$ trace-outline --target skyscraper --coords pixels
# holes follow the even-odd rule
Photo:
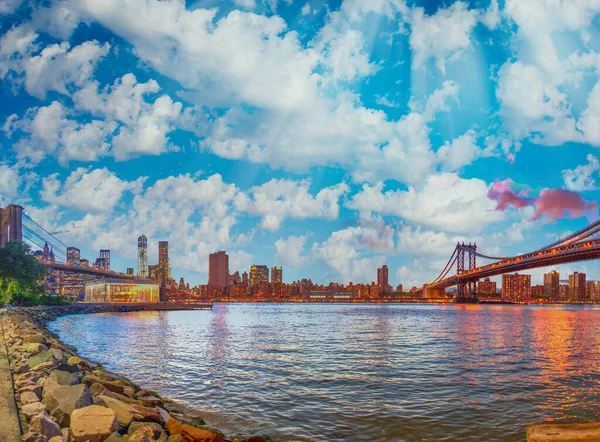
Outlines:
[[[575,273],[569,276],[569,299],[578,301],[586,299],[586,273],[573,272]]]
[[[271,270],[271,282],[274,283],[282,283],[282,268],[280,267],[272,267]]]
[[[382,286],[389,286],[388,269],[387,265],[384,265],[380,268],[378,268],[377,273],[377,285]]]
[[[242,283],[244,284],[248,284],[248,279],[249,281],[248,274],[248,273],[244,271],[242,275]]]
[[[265,265],[257,265],[255,264],[251,266],[250,273],[250,280],[249,282],[251,286],[253,286],[261,282],[269,282],[269,268]]]
[[[223,288],[228,286],[229,270],[229,258],[225,251],[219,251],[209,255],[209,270],[208,285],[210,286]]]
[[[144,234],[138,237],[138,270],[137,275],[141,277],[148,277],[148,266],[147,243],[147,238]]]
[[[108,271],[109,269],[110,271],[110,250],[100,250],[100,258],[103,258],[104,260],[105,265],[104,269]]]
[[[531,300],[531,275],[523,275],[517,273],[513,274],[502,274],[502,299],[506,301],[521,302],[527,302]]]
[[[170,263],[168,247],[168,241],[159,241],[159,248],[158,271],[159,281],[162,285],[166,285],[167,281],[170,276]]]
[[[552,270],[551,272],[544,274],[544,294],[548,296],[551,300],[555,300],[559,299],[560,293],[560,275],[558,271]]]

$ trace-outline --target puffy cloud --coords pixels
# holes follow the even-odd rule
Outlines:
[[[300,181],[296,181],[284,179],[274,179],[261,185],[250,188],[247,193],[240,193],[236,196],[235,205],[237,210],[262,217],[262,227],[269,230],[274,230],[278,229],[282,221],[289,217],[295,219],[318,218],[333,220],[338,217],[339,209],[339,199],[349,191],[349,187],[345,183],[323,188],[314,196],[310,193],[311,181],[307,179]]]
[[[439,148],[436,154],[441,170],[447,172],[453,172],[458,170],[467,165],[471,164],[478,158],[485,155],[489,155],[489,153],[481,149],[477,144],[477,138],[476,133],[472,130],[469,131],[463,135],[458,137],[451,142],[447,142]]]
[[[23,2],[23,0],[3,0],[3,1],[0,5],[0,15],[3,14],[5,15],[12,14],[16,11]]]
[[[304,250],[307,238],[307,236],[290,236],[286,239],[281,238],[274,243],[277,253],[276,255],[279,262],[284,265],[288,265],[292,267],[299,267],[303,265],[308,261],[308,257],[302,254]]]
[[[573,191],[578,191],[594,190],[598,189],[594,175],[597,175],[600,170],[600,163],[597,157],[591,154],[587,154],[587,164],[577,166],[574,170],[567,169],[562,171],[563,178],[567,189]]]
[[[480,19],[482,23],[483,23],[491,30],[495,30],[498,25],[500,21],[500,14],[498,2],[497,0],[491,0],[490,4],[485,12],[483,12]]]
[[[433,16],[426,15],[423,8],[413,8],[410,20],[411,26],[410,45],[414,55],[413,60],[413,68],[420,68],[427,59],[434,58],[439,70],[445,73],[445,66],[448,60],[452,61],[460,56],[464,50],[470,47],[470,34],[477,23],[479,11],[475,9],[469,9],[467,2],[457,1],[447,8],[440,8]]]
[[[310,14],[311,10],[311,7],[309,3],[307,3],[302,7],[301,12],[302,15],[306,15]]]
[[[43,180],[43,188],[40,193],[43,200],[49,203],[84,211],[95,212],[111,212],[126,191],[139,192],[146,178],[140,178],[135,181],[130,182],[120,179],[106,168],[90,170],[82,167],[73,171],[62,184],[59,180],[57,174],[53,174]]]
[[[505,180],[493,184],[488,194],[489,198],[497,202],[496,211],[504,211],[509,207],[522,208],[532,205],[535,209],[533,216],[528,220],[535,221],[545,216],[548,220],[553,221],[564,218],[578,218],[584,216],[593,218],[597,217],[598,207],[597,202],[590,202],[585,200],[579,193],[562,189],[543,189],[540,193],[538,197],[531,198],[526,196],[528,192],[527,190],[522,190],[517,193],[513,189],[513,182],[510,180]]]
[[[33,172],[27,171],[20,168],[18,164],[10,165],[4,162],[0,162],[0,196],[7,199],[9,201],[25,200],[27,199],[30,186],[37,180],[37,175]]]
[[[430,175],[421,186],[409,187],[407,191],[397,190],[383,191],[384,185],[380,182],[373,186],[367,184],[363,185],[362,190],[353,196],[347,207],[366,213],[375,212],[384,215],[395,215],[409,221],[433,228],[440,231],[458,233],[476,233],[481,231],[490,224],[502,220],[503,216],[498,212],[493,211],[494,203],[487,198],[488,186],[484,181],[477,179],[463,179],[452,173],[443,173],[435,175]]]

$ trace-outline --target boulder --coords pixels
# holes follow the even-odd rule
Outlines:
[[[26,392],[20,394],[20,401],[22,405],[25,405],[37,402],[39,402],[40,399],[35,392],[31,391],[24,391]]]
[[[25,385],[19,388],[18,387],[18,392],[21,394],[28,391],[35,393],[38,398],[41,398],[42,392],[42,387],[36,384],[32,384],[34,385]]]
[[[86,384],[90,386],[95,383],[99,383],[107,389],[111,391],[116,393],[123,394],[124,390],[124,386],[120,383],[116,381],[112,381],[101,378],[90,374],[86,374],[83,378],[81,382]]]
[[[156,423],[140,422],[133,422],[129,428],[128,435],[130,440],[143,440],[145,436],[149,441],[156,442],[167,442],[167,436],[161,425]]]
[[[182,442],[223,442],[223,438],[218,434],[208,430],[190,426],[191,425],[186,424],[182,424],[181,429],[180,437]]]
[[[29,427],[29,431],[42,434],[49,439],[59,435],[62,440],[62,433],[60,428],[55,422],[51,420],[49,416],[45,412],[40,414],[39,414],[32,417]]]
[[[23,349],[31,356],[35,355],[41,352],[41,351],[45,351],[49,349],[46,345],[39,343],[26,343],[23,345]]]
[[[90,406],[92,402],[87,386],[82,384],[78,384],[70,386],[66,385],[59,386],[44,394],[43,403],[47,407],[50,412],[51,416],[55,418],[61,427],[68,427],[70,422],[70,416],[73,411],[85,407]]]
[[[60,350],[55,348],[51,348],[50,350],[54,358],[58,363],[62,363],[64,359],[64,353]]]
[[[123,390],[124,395],[125,395],[131,398],[134,398],[135,394],[135,389],[131,387],[127,386],[124,386],[124,392]]]
[[[132,422],[134,418],[134,410],[127,404],[108,396],[99,396],[99,398],[103,404],[107,407],[112,409],[115,413],[117,417],[118,424],[121,431],[126,430]]]
[[[49,440],[44,435],[37,433],[31,432],[29,432],[21,436],[21,441],[24,442],[46,442]]]
[[[30,368],[29,364],[25,363],[26,364],[23,364],[16,366],[14,370],[16,374],[24,374],[28,372],[29,372]]]
[[[29,358],[26,362],[30,367],[31,368],[33,368],[37,366],[48,362],[52,362],[53,361],[53,357],[52,353],[48,350],[44,350],[46,351],[42,351],[35,355]]]
[[[44,394],[55,388],[59,386],[66,385],[76,385],[78,382],[78,377],[74,374],[67,371],[59,370],[53,370],[50,374],[46,380],[44,384]]]
[[[72,412],[70,426],[71,442],[102,442],[108,438],[111,434],[117,430],[118,426],[116,415],[112,409],[95,405],[91,405],[86,407],[77,409]]]
[[[44,413],[46,410],[45,406],[40,401],[21,406],[21,411],[25,418],[27,422],[30,422],[32,417],[41,413]]]
[[[131,407],[138,416],[135,417],[135,421],[136,420],[147,422],[151,422],[162,423],[163,419],[160,413],[157,408],[146,407],[136,404],[130,404]]]
[[[144,406],[155,407],[162,407],[164,402],[160,399],[153,396],[142,396],[136,395],[136,399],[142,402]]]
[[[67,359],[67,364],[75,368],[80,371],[90,371],[93,369],[92,364],[91,362],[84,359],[78,356],[72,356]]]
[[[180,435],[181,431],[182,423],[176,419],[174,418],[170,418],[167,422],[165,426],[166,429],[170,435]]]
[[[61,429],[63,437],[63,438],[65,442],[70,442],[70,432],[69,428],[63,428]]]
[[[155,392],[151,390],[145,389],[140,389],[135,395],[136,399],[139,396],[153,396],[160,399],[160,396]]]
[[[34,333],[36,334],[27,334],[22,336],[23,342],[26,343],[35,343],[46,344],[47,342],[46,338],[40,334]]]

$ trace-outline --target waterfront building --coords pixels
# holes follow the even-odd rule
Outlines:
[[[98,269],[106,269],[106,263],[104,258],[99,258],[101,257],[97,258],[95,262],[94,267]]]
[[[209,255],[208,284],[210,286],[222,288],[227,287],[229,283],[229,258],[225,251],[219,251]]]
[[[403,286],[402,284],[398,284],[396,288],[396,292],[402,294],[403,292]]]
[[[569,299],[575,301],[580,301],[586,298],[586,273],[573,272],[575,273],[569,276]]]
[[[303,294],[303,301],[308,302],[336,302],[353,301],[359,298],[356,290],[337,289],[321,288],[316,289],[305,290]]]
[[[569,288],[568,284],[561,284],[559,287],[559,296],[561,300],[567,300],[569,296]]]
[[[158,281],[159,279],[159,266],[157,265],[148,265],[148,275],[149,279],[150,279]]]
[[[137,276],[145,278],[148,277],[148,261],[147,238],[144,234],[138,237],[138,265]]]
[[[60,284],[59,293],[65,296],[77,299],[84,293],[84,275],[82,274],[66,271],[62,271],[60,274]],[[67,264],[77,266],[81,265],[80,249],[73,247],[67,247]]]
[[[247,285],[249,280],[248,273],[244,271],[242,275],[242,283],[246,285]]]
[[[269,282],[269,268],[265,265],[260,265],[252,264],[250,271],[250,280],[249,282],[252,287],[260,283]]]
[[[532,297],[540,297],[543,295],[545,295],[545,286],[542,284],[538,285],[533,285],[531,288],[531,293]]]
[[[387,265],[383,265],[382,267],[377,269],[377,285],[382,286],[388,286],[389,284],[388,269]]]
[[[241,282],[241,278],[239,274],[239,271],[236,271],[233,275],[229,275],[229,285],[242,283]]]
[[[182,291],[185,291],[186,287],[185,284],[184,279],[185,278],[181,277],[180,278],[178,289]]]
[[[100,258],[103,258],[104,260],[104,270],[110,270],[110,250],[104,249],[106,250],[100,250]]]
[[[156,281],[148,280],[139,280],[133,281],[129,279],[111,278],[87,282],[85,285],[85,302],[96,303],[155,303],[159,302],[160,289],[159,285]]]
[[[478,281],[477,294],[479,294],[485,296],[496,296],[497,290],[497,285],[495,281],[491,281],[490,278],[486,278],[482,281]]]
[[[502,275],[502,300],[513,302],[529,302],[531,299],[531,275],[524,275],[516,273],[514,274],[506,274]]]
[[[282,268],[280,267],[272,267],[271,270],[271,282],[274,283],[282,283]]]
[[[134,268],[127,268],[126,271],[127,275],[130,276],[134,276]]]
[[[159,241],[159,246],[158,251],[159,255],[158,260],[158,280],[162,286],[166,286],[167,282],[170,278],[170,264],[168,246],[168,241]]]
[[[559,299],[560,295],[560,275],[558,271],[552,270],[551,272],[544,274],[544,292],[551,300],[555,300]]]
[[[80,251],[78,248],[72,247],[67,247],[67,263],[71,265],[80,265],[81,258],[80,255]]]

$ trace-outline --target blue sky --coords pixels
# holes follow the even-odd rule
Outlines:
[[[230,254],[231,270],[247,270],[252,263],[283,266],[285,282],[308,276],[317,282],[369,282],[376,278],[376,267],[387,263],[392,284],[419,285],[438,276],[457,241],[475,241],[486,252],[503,256],[534,250],[597,219],[600,97],[599,1],[496,0],[432,2],[393,0],[295,1],[287,0],[183,1],[131,0],[71,0],[36,2],[7,0],[0,7],[0,193],[7,201],[22,204],[31,216],[67,244],[80,247],[84,256],[94,260],[101,248],[112,249],[112,268],[136,267],[137,236],[149,236],[150,264],[157,260],[157,241],[168,239],[174,275],[195,284],[207,281],[207,254],[222,249]],[[562,267],[560,271],[584,270],[590,279],[600,277],[595,261]],[[533,271],[533,282],[541,281],[542,270]]]

